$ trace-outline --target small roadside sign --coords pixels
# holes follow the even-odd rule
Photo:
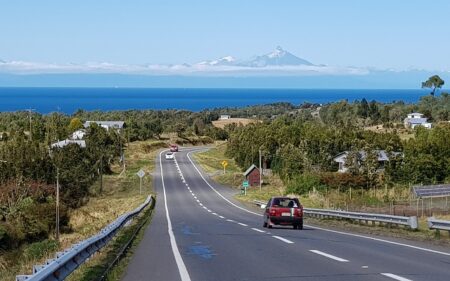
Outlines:
[[[224,175],[226,172],[226,167],[228,166],[228,162],[225,160],[224,159],[221,163],[221,166],[222,164],[224,171]]]
[[[242,182],[244,183],[242,184],[244,188],[245,187],[249,187],[249,181],[247,180]]]
[[[247,193],[247,189],[249,186],[249,182],[250,181],[246,180],[245,181],[244,180],[242,184],[243,188],[242,187],[243,191],[243,194],[246,195]]]
[[[142,180],[145,175],[145,172],[141,169],[136,173],[137,175],[140,179],[140,195],[142,192]]]
[[[145,176],[145,172],[141,169],[137,172],[137,175],[141,178]]]

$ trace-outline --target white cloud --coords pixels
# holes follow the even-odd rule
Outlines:
[[[273,75],[303,76],[308,75],[365,75],[370,73],[368,69],[353,67],[313,66],[304,65],[294,66],[277,66],[255,67],[224,65],[195,64],[191,66],[186,64],[172,65],[151,64],[147,65],[136,65],[116,64],[104,62],[91,62],[84,64],[64,64],[44,63],[21,61],[0,61],[0,73],[23,74],[47,74],[70,73],[109,73],[132,74],[155,75],[183,75],[206,76],[233,76],[237,75],[244,76]]]

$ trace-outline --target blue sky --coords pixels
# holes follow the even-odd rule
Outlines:
[[[312,1],[292,0],[279,1],[249,0],[204,1],[192,0],[153,1],[147,0],[78,0],[74,1],[46,0],[33,1],[25,0],[0,0],[0,59],[9,61],[16,60],[50,63],[65,63],[108,62],[120,64],[159,63],[194,63],[202,60],[231,55],[242,58],[269,52],[278,45],[293,53],[314,63],[341,66],[392,68],[399,69],[416,68],[432,70],[450,70],[450,57],[448,50],[450,43],[450,1],[444,0],[376,0],[371,1],[351,0],[316,0]]]

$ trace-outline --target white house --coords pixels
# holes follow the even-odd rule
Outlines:
[[[114,129],[119,130],[123,129],[125,121],[87,121],[84,123],[84,127],[87,128],[89,127],[91,123],[95,123],[104,128],[107,130]]]
[[[231,116],[229,115],[221,115],[219,119],[220,120],[227,120],[231,118]]]
[[[55,143],[51,144],[51,148],[62,148],[70,144],[76,144],[80,146],[81,148],[85,148],[86,146],[86,142],[83,140],[75,140],[67,139],[65,140],[59,141]]]
[[[424,115],[420,113],[411,113],[406,116],[408,117],[404,119],[404,126],[407,128],[411,128],[413,129],[418,126],[422,126],[429,129],[432,127],[432,124],[428,122],[428,119],[424,117]]]
[[[70,139],[75,140],[80,140],[84,139],[85,134],[86,136],[86,131],[85,129],[81,129],[76,131],[71,134]]]
[[[338,172],[340,173],[344,173],[348,171],[348,166],[347,168],[346,163],[347,157],[349,153],[348,151],[344,151],[333,158],[333,161],[338,163],[339,165]],[[388,153],[384,150],[375,150],[374,152],[376,153],[378,160],[379,166],[378,170],[383,170],[385,166],[385,164],[389,161],[389,157]],[[364,151],[359,151],[359,159],[364,162],[368,154]],[[399,152],[392,152],[392,155],[397,155],[402,154]]]

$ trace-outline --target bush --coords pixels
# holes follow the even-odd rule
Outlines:
[[[362,188],[360,187],[367,188],[367,181],[364,176],[358,175],[353,175],[349,173],[333,173],[322,173],[320,176],[320,182],[324,185],[328,186],[330,188],[335,189],[346,190],[350,188]]]
[[[316,190],[320,190],[325,188],[325,186],[321,184],[320,179],[318,176],[311,174],[301,174],[294,177],[288,182],[286,192],[289,193],[299,194],[299,195],[307,193],[315,188]]]
[[[40,259],[57,250],[58,248],[58,242],[54,240],[49,240],[47,239],[42,241],[30,244],[24,251],[24,256],[28,259]]]

